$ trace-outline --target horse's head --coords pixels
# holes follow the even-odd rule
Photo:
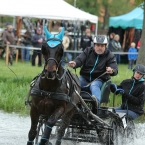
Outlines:
[[[55,35],[50,33],[47,29],[48,28],[44,27],[45,35],[46,33],[47,42],[42,45],[42,53],[44,57],[45,61],[44,71],[45,75],[48,79],[52,79],[52,80],[56,78],[57,72],[59,68],[61,65],[61,59],[63,55],[63,50],[64,52],[63,48],[62,41],[64,34],[64,27],[62,30],[59,34],[55,34]]]

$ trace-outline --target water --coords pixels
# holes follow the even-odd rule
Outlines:
[[[30,118],[28,117],[23,117],[18,115],[14,113],[10,114],[9,113],[5,113],[2,111],[0,111],[0,145],[26,145],[27,140],[28,132],[30,128]],[[143,124],[139,123],[141,124],[136,124],[137,139],[135,139],[135,145],[145,145],[145,123]],[[61,144],[64,145],[75,145],[71,142],[65,141]],[[90,145],[92,144],[84,143],[77,143],[77,145]],[[131,145],[133,144],[129,144],[127,145]]]
[[[30,126],[30,118],[28,117],[21,117],[13,113],[11,114],[5,113],[1,111],[0,112],[0,145],[25,145],[27,140],[27,136]]]

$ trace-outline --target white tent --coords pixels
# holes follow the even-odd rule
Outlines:
[[[78,20],[83,21],[88,20],[91,22],[96,24],[96,28],[98,24],[98,17],[85,12],[74,7],[63,0],[1,0],[0,3],[1,1],[0,15],[13,16],[29,17],[36,18],[57,19],[55,20]]]

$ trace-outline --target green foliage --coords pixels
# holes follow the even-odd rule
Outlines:
[[[130,5],[129,0],[119,0],[121,1],[116,0],[112,0],[111,2],[107,0],[99,0],[101,1],[95,0],[76,0],[76,7],[77,7],[85,11],[98,16],[99,17],[103,17],[104,20],[103,29],[107,27],[108,27],[109,18],[110,16],[114,16],[121,15],[127,13],[133,9],[136,6],[131,4]],[[67,2],[73,5],[74,5],[74,0],[64,0]],[[104,11],[104,16],[102,16],[101,9],[102,11],[101,7],[102,8],[106,11]]]
[[[27,78],[24,82],[24,80],[20,83],[19,84],[16,80],[15,82],[15,78],[13,79],[3,78],[5,79],[0,78],[1,79],[0,86],[1,90],[0,91],[0,108],[6,110],[4,111],[12,112],[12,111],[21,113],[26,112],[25,106],[24,105],[24,101],[29,88],[28,82],[26,82],[27,80]],[[3,81],[4,80],[6,81]]]
[[[137,6],[144,2],[145,2],[145,0],[135,0],[135,5]]]
[[[13,22],[13,17],[5,16],[0,16],[0,23],[1,23],[0,27],[4,27],[5,28],[6,27],[6,23],[9,22],[12,24]],[[2,24],[3,24],[3,25],[2,26]]]

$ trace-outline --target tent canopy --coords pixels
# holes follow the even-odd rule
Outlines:
[[[136,8],[130,12],[126,14],[120,16],[112,17],[109,18],[109,27],[115,27],[113,28],[122,27],[124,29],[128,27],[133,27],[137,29],[142,29],[143,23],[143,18],[144,14],[143,13],[143,9],[138,7],[139,8]]]
[[[63,0],[40,0],[42,1],[34,0],[1,0],[1,2],[0,15],[13,16],[29,17],[36,18],[57,19],[55,20],[78,20],[83,21],[88,20],[93,23],[97,24],[98,22],[98,17],[85,12],[74,7]]]

